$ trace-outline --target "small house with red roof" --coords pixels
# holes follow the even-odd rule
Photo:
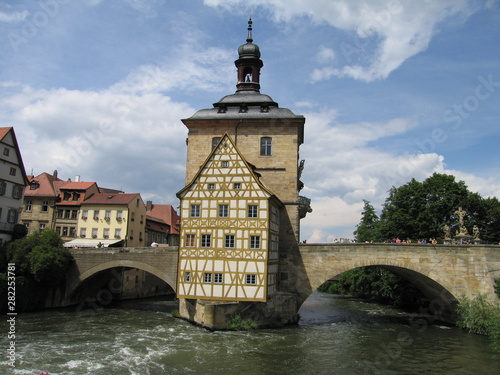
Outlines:
[[[64,244],[67,247],[101,247],[116,246],[139,247],[145,246],[146,207],[139,193],[118,193],[114,194],[106,193],[97,193],[88,197],[81,203],[77,226],[77,238]]]
[[[146,201],[146,244],[149,246],[164,245],[177,246],[179,243],[179,228],[180,218],[172,205],[162,204],[153,204],[152,201]]]

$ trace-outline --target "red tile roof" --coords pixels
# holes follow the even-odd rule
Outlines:
[[[0,128],[0,140],[2,140],[8,133],[11,129],[14,129],[11,127],[2,127],[4,128]]]
[[[106,204],[123,205],[127,205],[131,202],[138,197],[140,198],[140,193],[130,193],[108,194],[104,194],[100,193],[98,194],[94,194],[87,198],[81,205],[92,204]]]
[[[74,181],[69,181],[59,188],[62,190],[66,190],[70,189],[73,190],[86,190],[93,186],[94,185],[96,185],[96,182],[92,182]]]
[[[29,197],[57,197],[58,193],[58,190],[55,183],[58,182],[63,182],[53,175],[47,173],[43,173],[37,176],[27,176],[29,183],[25,190],[24,196]],[[31,183],[38,183],[38,188],[31,190]]]
[[[147,212],[147,218],[155,220],[159,220],[171,226],[171,234],[179,234],[178,229],[180,218],[175,210],[172,205],[152,204],[152,209]]]

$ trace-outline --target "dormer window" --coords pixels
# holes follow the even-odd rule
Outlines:
[[[31,181],[30,184],[30,190],[35,190],[41,185],[36,181]]]

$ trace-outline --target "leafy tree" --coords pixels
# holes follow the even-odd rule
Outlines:
[[[337,281],[328,281],[318,288],[319,291],[335,294],[345,295],[349,295],[354,297],[368,299],[373,298],[399,306],[422,305],[425,299],[419,290],[408,281],[385,268],[374,266],[353,269],[342,273]]]
[[[55,231],[49,230],[45,230],[17,240],[11,241],[7,246],[6,256],[8,261],[16,264],[16,284],[17,290],[19,311],[31,310],[43,305],[44,300],[49,288],[60,286],[65,280],[66,274],[73,260],[70,252],[66,249],[62,247],[62,241],[59,235]],[[4,288],[6,281],[6,277],[0,277],[0,295],[3,299]]]
[[[12,233],[12,240],[15,240],[23,238],[27,235],[28,231],[25,225],[19,224],[15,224]]]
[[[435,173],[430,177],[421,183],[413,179],[408,183],[398,188],[392,187],[389,192],[389,196],[385,201],[380,219],[380,233],[384,239],[396,238],[417,240],[418,239],[442,238],[445,224],[458,230],[458,218],[455,212],[461,206],[467,213],[465,224],[471,235],[473,226],[477,225],[482,234],[482,239],[492,242],[500,240],[500,204],[496,198],[483,199],[479,194],[470,192],[463,181],[455,182],[455,176]]]
[[[355,237],[357,242],[375,242],[380,241],[379,228],[379,218],[375,210],[368,200],[363,200],[364,206],[362,213],[362,217],[360,222],[357,226],[357,228],[354,232]]]

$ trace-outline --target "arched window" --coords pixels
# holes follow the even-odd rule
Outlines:
[[[271,156],[272,154],[272,138],[270,137],[263,137],[261,138],[260,149],[260,155],[265,156]]]

